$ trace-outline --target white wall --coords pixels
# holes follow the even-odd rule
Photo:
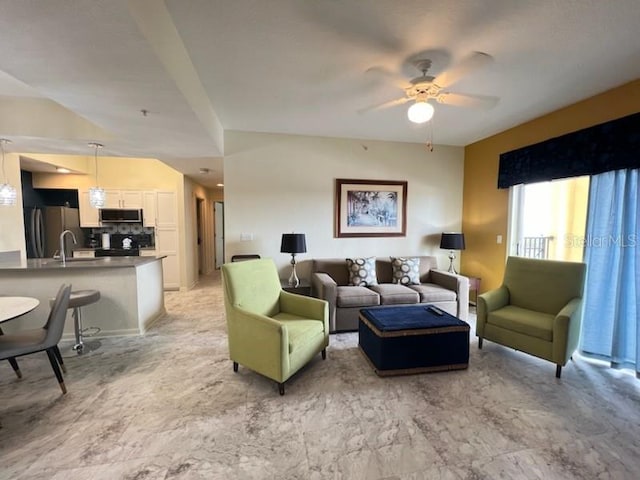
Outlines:
[[[225,253],[227,262],[235,253],[254,253],[273,258],[281,271],[281,277],[288,277],[290,256],[279,252],[282,232],[306,233],[307,253],[297,257],[300,262],[299,277],[305,278],[309,276],[310,259],[324,257],[411,255],[438,255],[440,268],[448,268],[447,252],[439,249],[440,232],[461,230],[464,149],[437,145],[431,153],[423,144],[419,144],[238,132],[226,132],[224,169],[225,185]],[[336,178],[402,180],[408,180],[407,237],[373,238],[334,238],[334,191]],[[253,235],[253,240],[241,241],[242,233]]]
[[[0,170],[0,183],[8,183],[17,189],[18,196],[16,206],[0,206],[0,252],[13,251],[20,251],[20,255],[24,258],[26,254],[24,225],[19,157],[16,153],[5,153],[4,169],[6,178],[1,177],[2,172]]]

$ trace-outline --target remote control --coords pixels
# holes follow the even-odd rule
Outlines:
[[[439,316],[443,316],[443,312],[436,307],[434,306],[430,306],[426,308],[428,310],[435,314]]]

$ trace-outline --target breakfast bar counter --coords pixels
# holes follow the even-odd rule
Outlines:
[[[42,326],[45,322],[49,311],[49,299],[55,296],[61,284],[70,283],[73,291],[93,289],[100,291],[101,297],[98,302],[82,307],[84,327],[96,327],[100,329],[99,336],[144,334],[151,324],[165,314],[163,284],[162,257],[128,257],[68,258],[65,263],[58,259],[27,259],[0,264],[0,296],[27,296],[37,298],[41,303],[35,310],[19,318],[3,324],[3,330],[10,332],[18,329]],[[73,338],[73,322],[69,311],[64,333],[65,338]]]

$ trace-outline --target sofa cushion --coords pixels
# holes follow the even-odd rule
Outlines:
[[[449,301],[456,301],[456,292],[435,284],[428,283],[424,283],[419,285],[408,285],[407,287],[418,293],[420,297],[420,303],[427,303]]]
[[[338,286],[337,288],[336,307],[360,307],[380,305],[380,298],[378,294],[366,287],[344,286]]]
[[[401,285],[420,284],[420,259],[416,257],[407,258],[403,257],[390,257],[392,268],[392,283]]]
[[[346,260],[349,273],[349,285],[358,286],[364,286],[375,285],[377,284],[376,269],[376,257],[369,257],[367,258],[357,258],[353,259],[347,258]]]
[[[380,295],[380,304],[385,305],[414,304],[419,302],[419,294],[416,292],[405,286],[396,284],[379,284],[369,287],[369,288]]]
[[[553,324],[555,316],[550,314],[542,313],[510,305],[509,305],[489,313],[487,319],[487,323],[515,332],[549,341],[553,341]]]

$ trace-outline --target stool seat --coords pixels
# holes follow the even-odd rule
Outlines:
[[[92,289],[88,289],[86,290],[72,291],[69,300],[68,309],[73,309],[74,327],[76,342],[73,348],[78,354],[82,354],[84,350],[83,333],[81,307],[97,302],[101,298],[100,291]],[[55,299],[50,299],[51,306]]]
[[[100,291],[96,290],[82,290],[78,291],[72,291],[70,296],[69,303],[69,308],[81,307],[96,302],[100,299]]]

